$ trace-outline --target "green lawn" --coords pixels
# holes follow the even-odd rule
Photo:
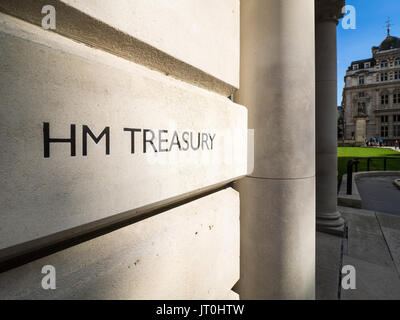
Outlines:
[[[400,153],[394,151],[390,149],[368,148],[364,147],[338,147],[338,180],[339,186],[342,179],[342,175],[347,172],[347,164],[350,159],[357,157],[371,157],[394,156],[399,156],[400,158]],[[371,171],[379,171],[384,169],[384,164],[383,159],[376,159],[371,161],[370,168]],[[400,160],[387,160],[387,171],[400,171]],[[367,171],[367,160],[361,160],[358,167],[358,171]]]

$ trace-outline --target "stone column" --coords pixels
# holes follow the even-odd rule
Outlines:
[[[337,234],[343,234],[344,230],[344,221],[340,213],[337,209],[337,126],[336,122],[337,104],[337,58],[336,29],[338,20],[341,16],[341,9],[344,4],[344,0],[317,0],[316,3],[316,186],[317,230]]]
[[[315,299],[315,71],[314,0],[241,0],[241,50],[240,89],[236,97],[238,102],[247,106],[249,114],[249,128],[254,129],[255,144],[254,171],[234,185],[240,191],[241,209],[241,276],[237,288],[242,299]]]

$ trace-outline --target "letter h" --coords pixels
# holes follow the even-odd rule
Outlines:
[[[58,138],[50,138],[50,127],[49,123],[45,122],[43,124],[44,150],[44,157],[49,159],[50,155],[50,143],[70,143],[71,145],[71,156],[75,156],[76,154],[76,131],[74,123],[70,125],[70,139],[64,138],[66,139]]]

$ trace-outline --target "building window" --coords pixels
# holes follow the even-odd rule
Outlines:
[[[393,98],[393,103],[396,104],[400,103],[400,93],[394,93]]]
[[[366,92],[363,91],[359,92],[359,98],[365,97],[365,93]]]
[[[382,73],[381,76],[381,81],[388,81],[388,73]]]
[[[384,125],[386,126],[381,126],[381,137],[388,137],[388,126]]]
[[[359,79],[359,85],[364,85],[365,81],[364,76],[360,76]]]
[[[400,137],[400,125],[396,125],[392,128],[394,129],[394,136],[396,137]]]
[[[398,115],[394,115],[393,117],[393,121],[396,122],[400,122],[400,114]]]
[[[400,66],[400,58],[396,58],[394,62],[395,67],[396,66]]]
[[[380,66],[382,67],[380,68],[384,68],[388,67],[388,61],[386,60],[384,60],[382,61]]]
[[[388,104],[389,100],[389,97],[386,93],[386,95],[381,95],[381,104],[383,105]]]
[[[381,123],[388,123],[388,116],[387,115],[385,116],[381,116]]]
[[[370,62],[368,62],[364,64],[364,68],[368,69],[369,67],[370,69]]]
[[[359,65],[358,64],[354,64],[353,66],[353,70],[358,70],[359,69]]]
[[[400,78],[400,71],[395,71],[394,74],[394,78],[395,80],[399,80]]]

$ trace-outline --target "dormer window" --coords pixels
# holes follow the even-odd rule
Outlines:
[[[360,76],[359,79],[359,85],[364,85],[365,81],[365,80],[364,76]]]
[[[388,67],[388,61],[386,60],[384,60],[382,61],[380,66],[382,67],[380,68],[384,68]]]
[[[365,70],[366,69],[370,68],[371,64],[370,66],[370,62],[366,62],[364,65]]]
[[[354,64],[353,66],[353,70],[358,70],[359,69],[359,65],[358,64]]]

